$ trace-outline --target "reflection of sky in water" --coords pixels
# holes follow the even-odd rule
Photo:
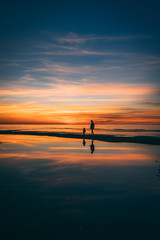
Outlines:
[[[160,151],[159,146],[154,146],[138,144],[114,143],[108,143],[96,141],[93,142],[95,148],[93,154],[91,154],[91,140],[87,140],[84,147],[83,140],[49,137],[0,135],[0,168],[1,202],[1,225],[10,237],[8,228],[18,236],[25,232],[26,239],[31,235],[36,239],[52,239],[51,236],[57,239],[70,237],[73,239],[90,239],[104,236],[110,239],[136,239],[154,239],[159,232],[160,196],[160,180],[158,171],[160,163]]]

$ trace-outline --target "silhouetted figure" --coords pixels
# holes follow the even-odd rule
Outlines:
[[[91,133],[94,134],[94,132],[93,132],[95,124],[94,124],[93,120],[91,120],[90,129],[91,129]]]
[[[86,142],[84,138],[83,140],[83,146],[87,145],[86,144]]]
[[[94,144],[93,145],[94,140],[92,140],[92,142],[90,146],[91,153],[92,155],[95,149]]]
[[[85,135],[86,130],[87,129],[83,128],[83,135]]]

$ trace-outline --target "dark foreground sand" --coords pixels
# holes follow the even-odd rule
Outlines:
[[[160,137],[152,136],[142,136],[126,137],[122,137],[113,135],[97,134],[92,135],[90,134],[84,135],[76,133],[59,133],[55,132],[39,131],[29,131],[11,130],[0,130],[0,134],[7,134],[22,135],[26,135],[45,136],[50,136],[67,138],[84,139],[88,139],[101,141],[108,142],[119,142],[136,143],[145,144],[160,145]]]

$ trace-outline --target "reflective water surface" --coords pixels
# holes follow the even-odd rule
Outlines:
[[[111,143],[88,140],[58,138],[54,137],[0,135],[0,187],[1,191],[0,206],[1,218],[0,216],[1,233],[2,239],[155,239],[159,237],[160,215],[160,151],[159,146],[125,143]]]

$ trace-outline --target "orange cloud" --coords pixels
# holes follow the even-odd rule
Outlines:
[[[90,119],[94,119],[97,123],[101,124],[105,123],[112,124],[116,123],[117,124],[123,123],[126,124],[128,123],[133,124],[148,124],[158,124],[160,119],[160,114],[158,109],[152,109],[126,108],[123,105],[123,108],[120,108],[119,105],[91,107],[85,106],[74,106],[76,107],[70,106],[39,106],[20,104],[15,105],[9,104],[11,105],[4,105],[0,107],[0,122],[3,123],[71,123],[69,124],[77,123],[81,124],[90,122]]]
[[[23,88],[17,88],[13,87],[12,90],[0,90],[0,94],[3,95],[7,96],[12,95],[26,95],[34,97],[40,97],[38,96],[45,97],[55,96],[59,97],[66,96],[70,97],[75,96],[75,97],[82,96],[89,96],[87,97],[94,96],[109,96],[127,96],[132,96],[153,94],[157,92],[157,88],[155,87],[151,84],[120,84],[114,83],[116,84],[100,83],[91,83],[85,84],[87,83],[69,84],[61,84],[57,83],[53,84],[54,83],[51,84],[46,84],[44,85],[49,87],[48,88],[42,89],[33,88],[29,87]]]
[[[0,109],[0,123],[75,123],[87,123],[93,118],[97,123],[107,123],[112,124],[127,123],[134,124],[132,123],[159,124],[160,115],[157,107],[154,109],[145,105],[140,105],[139,101],[143,102],[149,96],[154,95],[158,91],[153,84],[117,84],[87,83],[81,82],[83,83],[71,84],[66,84],[56,83],[46,84],[47,89],[36,89],[32,87],[29,87],[25,89],[15,87],[9,90],[0,90],[0,94],[13,104],[5,104],[3,100]],[[28,99],[28,102],[34,102],[31,104],[25,104],[26,98]],[[15,101],[21,102],[21,104],[14,104]],[[58,100],[62,103],[57,104]]]

